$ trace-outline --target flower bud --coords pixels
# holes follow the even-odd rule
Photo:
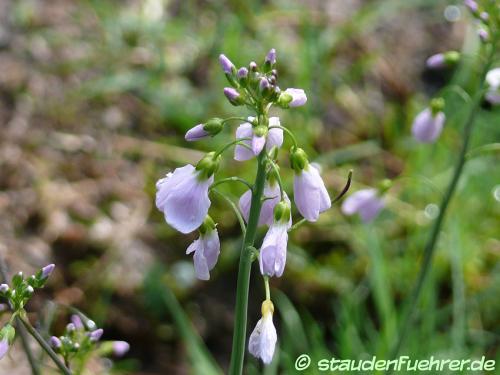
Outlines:
[[[303,149],[295,147],[293,147],[290,151],[290,163],[293,170],[298,173],[304,169],[305,169],[308,164],[308,159],[307,155]]]
[[[218,134],[223,128],[223,120],[219,118],[213,118],[208,120],[205,124],[199,124],[190,129],[185,136],[186,141],[194,141],[202,139],[209,136],[214,136]]]
[[[83,330],[84,328],[83,322],[82,321],[79,315],[75,314],[73,314],[70,319],[71,319],[72,324],[74,325],[75,329],[79,330]]]
[[[9,290],[10,289],[8,285],[6,284],[1,284],[0,287],[0,293],[3,294],[7,293]]]
[[[234,64],[223,54],[222,53],[219,57],[219,61],[224,73],[229,74],[234,74],[235,70],[236,70]]]
[[[478,31],[478,35],[480,39],[483,43],[485,43],[489,41],[489,34],[487,30],[483,28],[480,28]]]
[[[130,347],[130,345],[125,341],[114,341],[113,344],[113,354],[118,357],[122,357],[124,355],[129,351]]]
[[[276,51],[273,47],[268,53],[266,56],[265,60],[265,64],[266,68],[270,69],[276,62]]]
[[[266,96],[270,91],[270,84],[266,77],[262,77],[259,82],[259,89],[263,96]]]
[[[103,329],[101,328],[100,328],[93,331],[88,334],[91,342],[97,342],[102,337],[103,333]]]
[[[208,179],[210,177],[216,172],[219,166],[220,160],[221,159],[220,155],[216,156],[214,152],[209,152],[200,160],[196,166],[196,170],[200,172],[200,178]]]
[[[257,66],[256,62],[252,61],[253,62],[250,62],[249,66],[249,70],[253,72],[257,72],[258,70],[258,64]]]
[[[274,218],[275,222],[283,222],[287,223],[290,219],[290,205],[285,200],[281,201],[277,204],[276,205],[274,209]]]
[[[443,98],[439,97],[440,98],[435,98],[431,100],[430,105],[431,111],[433,115],[434,116],[435,116],[440,112],[442,112],[445,106],[445,101]]]
[[[248,69],[245,67],[243,67],[239,69],[237,73],[237,77],[240,84],[245,87],[247,82],[248,76]]]
[[[489,20],[489,14],[486,12],[484,11],[480,13],[480,18],[483,22],[487,23]]]
[[[59,338],[55,336],[53,336],[49,339],[49,343],[52,348],[57,349],[61,348],[62,344]]]
[[[427,59],[426,64],[429,69],[438,69],[453,65],[458,62],[460,58],[460,54],[455,51],[449,51],[445,53],[439,53],[432,56]]]
[[[236,89],[232,88],[226,88],[228,87],[224,88],[224,95],[226,96],[230,103],[236,106],[243,104],[243,101],[240,94]]]
[[[476,13],[478,10],[478,5],[476,1],[474,0],[465,0],[464,3],[464,4],[472,13]]]
[[[66,327],[66,330],[68,333],[73,332],[77,329],[76,328],[74,324],[72,323],[68,323]]]
[[[55,267],[55,264],[50,264],[44,267],[43,267],[41,271],[42,271],[41,278],[44,279],[45,279],[49,277],[53,271]]]

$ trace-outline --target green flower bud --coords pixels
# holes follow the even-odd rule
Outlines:
[[[281,201],[275,206],[274,211],[274,218],[275,222],[288,222],[290,218],[290,208],[289,204],[285,201]]]
[[[434,116],[435,116],[444,109],[445,104],[445,100],[443,98],[439,97],[440,98],[435,98],[431,100],[430,105],[431,111],[433,115]]]
[[[221,155],[216,156],[214,152],[208,152],[206,156],[201,159],[196,166],[196,170],[200,171],[199,177],[202,179],[207,179],[211,177],[218,169],[220,163]]]
[[[8,324],[6,324],[0,331],[0,340],[7,339],[10,345],[14,340],[16,332],[14,327],[12,325]]]
[[[308,165],[308,159],[307,155],[303,149],[295,147],[292,147],[291,151],[290,152],[290,163],[293,170],[297,173],[298,173],[305,169]]]
[[[449,65],[453,65],[457,63],[460,59],[461,56],[459,52],[455,51],[449,51],[445,53],[444,54],[444,61]]]
[[[288,108],[289,107],[289,103],[291,103],[293,99],[292,95],[289,95],[291,94],[285,92],[281,92],[278,98],[277,103],[280,107],[284,108]]]
[[[223,120],[220,118],[211,118],[203,125],[203,129],[207,132],[212,136],[214,136],[221,132],[223,128],[224,124]]]
[[[206,233],[215,229],[216,227],[216,225],[212,218],[208,215],[207,215],[204,221],[200,227],[199,226],[199,231],[202,235]]]
[[[268,128],[267,127],[263,125],[258,125],[260,126],[255,127],[253,131],[256,136],[259,137],[266,136],[268,132]]]

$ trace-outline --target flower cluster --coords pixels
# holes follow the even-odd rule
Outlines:
[[[195,126],[187,132],[185,137],[187,141],[195,141],[217,135],[233,120],[241,120],[234,132],[236,138],[218,151],[210,152],[195,165],[187,165],[176,169],[157,182],[156,206],[164,214],[166,222],[181,233],[189,233],[198,229],[199,237],[187,248],[187,254],[193,253],[195,273],[200,280],[210,279],[210,271],[215,267],[220,251],[220,243],[216,224],[208,214],[211,203],[209,196],[215,186],[225,182],[237,181],[242,182],[248,187],[239,200],[239,212],[249,231],[261,226],[268,226],[267,231],[259,251],[253,247],[253,238],[245,243],[248,248],[252,248],[259,261],[260,269],[268,290],[268,277],[282,277],[286,263],[288,232],[292,225],[291,202],[282,185],[278,163],[278,153],[284,142],[285,132],[293,142],[289,152],[290,165],[294,172],[294,201],[298,211],[306,221],[316,222],[320,214],[331,207],[331,200],[318,168],[309,162],[306,152],[299,147],[293,133],[281,123],[279,117],[268,115],[272,106],[286,109],[301,106],[307,102],[307,97],[303,89],[289,88],[282,91],[278,85],[278,72],[276,68],[276,51],[271,49],[261,65],[251,61],[246,67],[237,68],[225,55],[220,55],[219,62],[230,85],[222,90],[228,101],[235,106],[245,106],[255,112],[251,117],[214,118]],[[277,338],[272,319],[274,308],[268,292],[262,308],[263,315],[250,338],[249,348],[251,353],[268,364],[272,359]],[[256,159],[258,167],[256,182],[251,184],[238,177],[234,177],[213,181],[221,163],[222,153],[234,145],[234,160],[241,162]]]
[[[1,310],[9,310],[13,312],[9,321],[0,331],[0,359],[6,355],[10,346],[15,338],[16,332],[13,326],[14,319],[18,316],[24,314],[24,307],[33,295],[36,289],[43,288],[45,284],[55,267],[55,264],[49,264],[38,271],[36,274],[26,278],[22,272],[15,274],[12,278],[10,285],[5,283],[0,284],[0,298],[4,299],[7,303],[3,305]]]
[[[63,357],[65,363],[77,362],[85,360],[89,353],[95,350],[104,332],[102,328],[98,328],[94,322],[83,315],[78,314],[74,314],[70,318],[71,322],[67,324],[63,335],[59,336],[52,336],[49,341],[51,346],[55,352]],[[111,342],[103,342],[99,348],[100,354],[105,355],[112,352],[115,356],[123,356],[129,349],[129,343],[122,341],[113,341]]]

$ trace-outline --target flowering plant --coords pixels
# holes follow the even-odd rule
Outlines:
[[[198,230],[200,236],[187,249],[186,254],[193,254],[194,266],[197,278],[207,281],[220,253],[220,245],[216,223],[208,213],[211,203],[209,196],[217,185],[229,182],[243,183],[248,189],[239,199],[239,210],[235,211],[240,220],[244,237],[240,255],[237,288],[235,325],[230,373],[235,374],[242,372],[246,337],[248,295],[252,262],[258,259],[260,271],[264,281],[266,294],[262,307],[262,315],[250,337],[248,345],[250,353],[267,364],[272,360],[277,340],[277,336],[272,317],[275,309],[270,297],[269,278],[282,276],[286,264],[288,232],[305,221],[316,222],[320,214],[331,207],[332,202],[317,166],[311,164],[306,153],[299,145],[292,131],[281,124],[279,117],[269,115],[272,107],[287,109],[301,106],[307,103],[307,97],[303,89],[291,88],[282,91],[278,85],[278,71],[276,65],[276,51],[271,49],[260,66],[254,61],[246,67],[237,68],[225,55],[220,55],[219,62],[230,86],[223,89],[223,93],[233,106],[245,106],[254,113],[250,117],[213,118],[195,126],[187,132],[185,137],[187,141],[196,141],[218,135],[233,119],[241,122],[235,131],[235,139],[217,151],[209,152],[195,166],[187,165],[176,169],[157,182],[156,207],[164,213],[166,222],[183,234]],[[223,152],[234,146],[234,160],[241,162],[255,159],[256,169],[255,181],[251,183],[239,177],[231,177],[215,181],[215,177],[220,166]],[[278,156],[284,141],[284,135],[289,136],[292,143],[289,153],[290,165],[294,172],[293,197],[296,208],[304,218],[292,226],[291,202],[281,180]],[[256,244],[256,233],[259,226],[268,226],[267,232],[258,250]],[[351,173],[345,188],[334,201],[338,200],[346,193],[350,183]]]

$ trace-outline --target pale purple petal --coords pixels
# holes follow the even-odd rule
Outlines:
[[[49,340],[49,345],[50,343],[51,347],[56,348],[56,349],[61,347],[62,345],[62,344],[59,338],[55,336],[52,336]]]
[[[478,5],[476,1],[474,0],[464,0],[464,3],[467,8],[472,12],[474,13],[477,12],[478,8]]]
[[[103,330],[104,329],[100,328],[93,331],[88,334],[90,339],[90,341],[95,342],[99,341],[103,334]]]
[[[304,105],[307,101],[307,97],[304,91],[305,90],[292,88],[287,88],[284,92],[292,96],[292,101],[287,105],[290,107],[296,107]]]
[[[250,159],[254,157],[253,151],[241,145],[236,145],[235,148],[234,159],[238,161],[245,161]],[[253,132],[252,125],[247,122],[239,125],[236,131],[236,139],[249,138],[253,137]],[[244,143],[249,146],[251,146],[251,142],[248,140],[243,142]]]
[[[500,105],[500,92],[496,91],[488,91],[485,96],[485,98],[490,104],[495,105]]]
[[[189,233],[196,229],[201,225],[207,214],[211,202],[208,196],[208,190],[214,179],[213,175],[205,181],[198,178],[198,173],[193,166],[188,165],[184,167],[176,169],[172,175],[165,181],[159,185],[159,189],[156,198],[156,205],[165,215],[166,222],[173,227],[183,233]]]
[[[268,53],[266,56],[265,61],[265,62],[269,62],[272,66],[273,65],[276,63],[276,51],[273,47]]]
[[[266,182],[263,194],[266,199],[264,200],[262,205],[258,223],[259,226],[266,225],[271,225],[274,220],[274,213],[273,213],[275,205],[280,202],[280,192],[278,184],[271,186]],[[240,198],[239,203],[239,207],[245,221],[248,222],[249,215],[251,202],[251,191],[247,190]],[[285,200],[289,203],[289,199],[285,192]]]
[[[259,155],[262,150],[263,149],[266,142],[266,137],[264,136],[258,136],[254,135],[252,138],[251,145],[252,151],[254,154],[255,155]]]
[[[319,173],[315,167],[311,165],[310,166],[294,176],[294,198],[296,206],[303,217],[307,220],[313,222],[318,219],[320,213],[330,208],[331,206],[331,201],[323,181]]]
[[[278,128],[273,128],[269,130],[267,137],[266,149],[269,151],[271,148],[275,146],[279,148],[282,146],[283,142],[283,130]],[[278,117],[272,117],[270,118],[269,119],[269,127],[278,126],[280,126],[280,121]]]
[[[240,96],[239,92],[236,89],[227,87],[223,89],[224,94],[230,102],[235,102],[238,98]]]
[[[188,255],[194,251],[193,259],[196,277],[201,280],[209,280],[210,276],[209,272],[216,265],[220,251],[220,243],[217,230],[215,229],[203,235],[202,235],[189,246],[186,252]]]
[[[379,197],[377,189],[362,189],[352,194],[345,199],[341,207],[342,212],[346,215],[352,215],[358,213],[364,222],[368,222],[374,219],[385,205],[383,198]]]
[[[416,116],[412,126],[412,133],[415,139],[420,142],[425,143],[429,143],[433,142],[438,138],[442,131],[445,120],[445,116],[443,112],[439,112],[436,116],[433,116],[431,110],[428,108],[426,108]]]
[[[5,338],[0,341],[0,359],[2,359],[7,353],[9,349],[9,344],[7,338]]]
[[[204,131],[204,126],[203,124],[199,124],[188,130],[185,136],[186,141],[194,141],[202,139],[208,136],[209,136],[209,134],[205,129]]]
[[[248,221],[250,209],[251,204],[252,192],[251,190],[248,190],[240,197],[239,202],[239,207],[243,217],[244,218],[247,223]],[[261,216],[262,214],[262,208],[261,210]]]
[[[286,252],[288,237],[288,223],[273,223],[270,227],[265,237],[260,251],[259,262],[261,272],[263,275],[280,277],[283,273],[286,261]]]
[[[129,343],[125,341],[114,341],[113,344],[113,354],[118,357],[120,357],[124,355],[129,351],[130,347]]]
[[[251,354],[260,359],[266,364],[271,363],[274,353],[277,340],[277,335],[276,330],[272,321],[272,314],[269,313],[261,318],[256,325],[250,336],[249,343],[249,350]]]
[[[245,78],[248,76],[248,69],[245,67],[243,67],[239,69],[237,73],[237,77],[240,79]]]
[[[71,321],[76,329],[81,330],[79,329],[84,329],[84,326],[82,321],[79,315],[73,314],[71,317]]]

